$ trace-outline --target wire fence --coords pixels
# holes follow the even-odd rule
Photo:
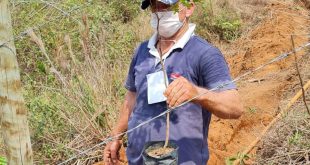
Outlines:
[[[288,57],[294,53],[294,51],[298,52],[310,46],[310,42],[309,42],[300,47],[299,47],[294,50],[290,52],[285,53],[278,56],[266,63],[261,65],[260,66],[241,75],[234,79],[234,80],[227,83],[224,83],[206,92],[200,94],[181,104],[177,106],[170,108],[158,115],[150,119],[139,124],[135,127],[122,133],[116,135],[112,137],[110,137],[106,139],[94,146],[84,151],[83,151],[76,155],[59,164],[60,165],[66,164],[81,155],[86,154],[95,148],[96,148],[114,140],[126,134],[130,133],[139,128],[153,121],[178,108],[185,105],[190,102],[206,94],[210,91],[215,91],[223,88],[230,84],[237,82],[249,75],[254,73],[260,70],[269,65],[284,59]]]
[[[85,5],[81,6],[77,6],[72,8],[68,11],[66,11],[58,7],[54,4],[50,2],[41,0],[39,1],[16,1],[14,2],[21,3],[21,2],[28,3],[44,3],[50,5],[54,8],[55,8],[62,13],[62,15],[57,17],[55,17],[49,20],[34,26],[30,27],[29,27],[21,32],[16,36],[14,36],[14,38],[8,40],[2,43],[0,43],[0,47],[8,47],[7,44],[13,41],[20,40],[22,39],[31,32],[35,30],[38,30],[47,26],[51,23],[58,21],[61,17],[67,17],[72,19],[76,22],[80,23],[80,21],[70,16],[75,11],[81,10],[91,3],[89,0]]]
[[[128,134],[151,122],[180,107],[203,95],[207,94],[206,93],[202,93],[183,103],[175,107],[168,109],[162,113],[148,120],[141,123],[134,128],[122,133],[115,135],[117,136],[110,137],[91,147],[85,150],[78,153],[78,154],[71,157],[63,162],[59,163],[59,165],[62,165],[68,163],[73,160],[78,158],[79,157],[88,153],[96,148],[106,144],[109,142],[119,138],[120,137],[126,134]],[[38,30],[47,26],[51,23],[56,21],[61,17],[70,17],[71,14],[75,11],[79,10],[84,7],[88,5],[88,4],[82,5],[84,6],[75,7],[68,11],[65,11],[54,4],[50,2],[41,0],[36,3],[44,3],[49,5],[52,6],[59,11],[59,12],[63,14],[60,16],[43,23],[37,25],[30,28],[26,29],[18,35],[11,39],[4,42],[5,43],[0,43],[0,48],[3,47],[10,48],[6,45],[13,41],[20,40],[22,39],[33,30]],[[231,83],[235,83],[241,80],[247,76],[252,74],[264,68],[269,65],[277,62],[287,58],[288,57],[293,54],[294,50],[290,52],[284,53],[263,64],[258,67],[239,76],[232,81],[228,83],[222,84],[218,86],[215,88],[208,90],[211,91],[215,91],[224,87],[230,84]],[[302,46],[295,49],[296,52],[303,50],[308,47],[310,47],[310,43],[307,43]],[[305,36],[310,37],[310,35],[308,34],[296,34]],[[23,2],[28,3],[28,1],[16,1],[19,2]],[[79,21],[73,18],[71,18],[75,21]]]
[[[309,129],[310,123],[310,117],[307,113],[303,100],[299,99],[292,105],[291,110],[283,115],[283,119],[278,121],[267,133],[262,140],[261,145],[258,149],[256,154],[258,159],[256,160],[257,164],[301,164],[309,164],[309,158],[310,150],[308,145],[310,141],[310,133]],[[305,82],[310,81],[309,76],[310,78],[310,56],[306,56],[301,60],[299,62],[299,67],[302,68],[300,75]],[[300,85],[297,85],[287,89],[287,92],[284,97],[287,99],[282,100],[280,104],[280,109],[285,109],[292,99],[300,89]],[[306,97],[309,102],[310,99],[310,92],[309,87],[306,91]]]

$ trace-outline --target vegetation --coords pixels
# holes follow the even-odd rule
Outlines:
[[[216,3],[218,1],[214,1],[210,0],[208,1],[204,1],[199,3],[201,4],[197,6],[197,12],[194,18],[193,18],[195,23],[196,21],[198,25],[198,33],[202,34],[203,36],[209,40],[216,38],[220,40],[231,41],[237,39],[241,34],[241,19],[238,13],[232,8],[231,4],[226,1],[221,2],[220,4]]]
[[[237,159],[238,160],[241,162],[238,164],[243,165],[247,164],[246,163],[246,160],[250,159],[250,155],[241,153],[240,152],[235,156],[233,156],[227,159],[226,160],[226,165],[233,165]]]
[[[5,157],[1,157],[0,155],[0,165],[6,165],[7,164],[6,159]]]
[[[137,38],[133,30],[132,21],[137,15],[138,4],[130,1],[120,3],[115,1],[111,2],[93,1],[61,1],[50,3],[12,3],[14,24],[15,35],[27,28],[43,24],[40,29],[34,29],[33,33],[23,40],[16,40],[19,61],[22,69],[22,77],[25,90],[24,94],[27,105],[30,111],[29,119],[32,130],[32,140],[35,153],[35,159],[40,163],[44,164],[51,161],[55,163],[70,156],[78,150],[83,150],[98,142],[108,134],[114,121],[119,104],[125,92],[122,86],[127,71],[125,67],[129,64],[133,50],[140,38]],[[31,20],[29,24],[23,24],[24,20]],[[72,11],[68,17],[63,14]],[[50,20],[49,22],[43,20]]]
[[[256,153],[256,160],[258,164],[290,164],[288,163],[297,164],[308,164],[309,160],[310,138],[310,116],[307,111],[304,103],[301,98],[290,108],[290,111],[285,114],[282,119],[275,124],[267,133],[264,137]],[[309,73],[310,65],[309,51],[299,63],[299,67],[302,68],[300,75],[305,82],[309,81],[310,71]],[[290,100],[300,90],[300,86],[298,85],[287,91],[286,100]],[[309,100],[310,96],[310,92],[308,88],[305,94],[306,100]],[[287,102],[286,102],[279,106],[282,110],[287,106]],[[300,83],[297,77],[293,79],[298,84]]]
[[[148,39],[152,33],[149,23],[148,12],[140,12],[140,0],[111,1],[85,0],[56,0],[52,1],[11,1],[12,14],[15,37],[26,29],[33,27],[32,31],[22,39],[15,42],[23,81],[25,101],[29,111],[29,121],[36,164],[53,164],[65,159],[77,152],[84,150],[97,143],[108,135],[115,120],[125,91],[123,84],[134,48],[142,41]],[[213,7],[215,2],[199,2],[197,11],[192,21],[198,24],[197,33],[210,40],[217,38],[221,40],[231,41],[239,37],[241,33],[241,20],[238,14],[226,3],[219,7]],[[101,159],[100,148],[86,156],[91,158],[80,158],[82,162],[93,162]]]

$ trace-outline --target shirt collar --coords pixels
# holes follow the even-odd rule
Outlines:
[[[190,22],[188,30],[186,31],[182,37],[178,40],[177,41],[166,54],[163,55],[163,59],[166,59],[174,49],[180,48],[183,49],[184,47],[190,39],[194,34],[195,29],[196,25],[191,23]],[[157,41],[157,36],[158,36],[157,32],[155,33],[154,33],[152,37],[149,39],[148,46],[150,54],[154,56],[158,59],[160,58],[159,55],[159,53],[156,48],[155,45]],[[157,61],[154,63],[157,64]]]

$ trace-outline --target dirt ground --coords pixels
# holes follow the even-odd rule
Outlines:
[[[209,142],[211,158],[208,164],[212,165],[225,164],[225,159],[229,157],[237,155],[238,152],[242,152],[263,130],[278,112],[281,98],[285,91],[293,85],[291,81],[292,76],[290,71],[293,69],[292,64],[294,61],[293,55],[287,59],[267,67],[258,73],[250,76],[238,83],[239,91],[245,107],[246,113],[238,120],[222,120],[214,117],[210,127]],[[309,33],[309,29],[310,21],[309,12],[299,6],[294,6],[290,3],[280,3],[273,3],[267,6],[270,12],[268,18],[249,33],[234,43],[239,49],[237,53],[227,59],[234,77],[236,77],[247,71],[257,67],[282,53],[287,52],[292,49],[290,37],[291,34],[296,34],[295,41],[296,47],[308,42],[309,36],[304,35]],[[304,54],[300,51],[299,56]]]
[[[239,152],[242,152],[260,133],[279,112],[278,108],[283,94],[285,93],[286,89],[291,88],[293,84],[292,80],[292,74],[294,58],[291,56],[285,60],[269,66],[255,74],[247,77],[247,78],[237,83],[241,97],[243,101],[246,111],[244,115],[238,120],[224,120],[214,117],[210,126],[209,139],[209,146],[211,155],[208,164],[213,165],[220,165],[225,164],[225,159],[235,155]],[[308,42],[309,38],[305,34],[309,33],[310,20],[309,13],[306,9],[300,6],[295,6],[290,2],[279,2],[267,5],[268,13],[265,20],[258,25],[245,35],[235,42],[230,45],[236,53],[227,58],[233,77],[236,77],[247,71],[257,67],[282,53],[290,51],[292,47],[290,37],[291,34],[296,34],[295,41],[296,48]],[[121,158],[125,159],[124,149],[122,149]],[[299,51],[298,55],[299,57],[305,53]],[[225,50],[228,55],[229,50]]]

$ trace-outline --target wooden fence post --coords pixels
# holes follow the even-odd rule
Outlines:
[[[0,0],[0,121],[2,133],[4,138],[4,142],[6,150],[6,155],[7,161],[9,165],[28,165],[33,164],[33,155],[31,147],[30,137],[28,125],[27,120],[27,110],[25,106],[23,97],[22,92],[19,69],[16,56],[16,52],[13,40],[13,35],[12,31],[11,18],[9,8],[9,4],[8,0]],[[12,42],[6,43],[9,39]]]

